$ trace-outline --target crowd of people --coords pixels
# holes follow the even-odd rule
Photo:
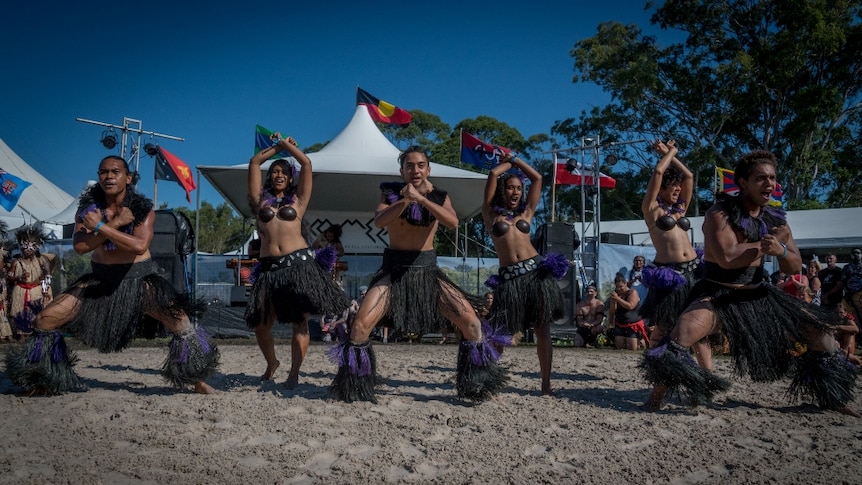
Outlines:
[[[499,272],[485,283],[493,290],[479,298],[458,287],[438,266],[433,242],[439,225],[454,227],[459,223],[448,193],[432,183],[429,155],[416,145],[403,151],[398,160],[402,180],[382,182],[373,223],[390,235],[381,266],[355,300],[349,299],[340,284],[344,252],[339,225],[327,228],[316,241],[309,241],[303,219],[312,197],[313,166],[292,138],[275,133],[272,145],[251,158],[248,171],[248,202],[256,216],[260,247],[245,317],[266,362],[261,380],[274,380],[280,367],[271,330],[276,323],[291,325],[291,364],[285,385],[290,390],[299,384],[301,367],[309,346],[309,315],[320,315],[335,371],[328,395],[335,400],[377,402],[378,362],[370,337],[377,327],[418,335],[440,332],[457,336],[455,388],[459,397],[476,402],[488,400],[505,388],[509,371],[500,363],[506,346],[516,345],[524,332],[535,334],[541,394],[551,394],[553,355],[550,326],[565,315],[559,283],[571,264],[566,255],[540,254],[530,239],[532,220],[541,196],[542,175],[514,153],[501,153],[486,182],[481,217],[499,259]],[[575,311],[575,346],[605,346],[644,351],[640,367],[652,388],[645,409],[659,409],[668,394],[682,395],[696,405],[729,388],[729,381],[713,373],[712,350],[717,341],[730,353],[735,371],[762,382],[791,376],[791,394],[812,398],[821,407],[855,415],[849,407],[860,359],[854,354],[862,304],[862,249],[853,249],[850,262],[839,268],[836,254],[827,255],[825,268],[815,259],[804,265],[783,211],[766,205],[775,183],[776,158],[769,152],[754,151],[738,159],[735,174],[739,195],[719,195],[705,217],[703,253],[692,246],[686,214],[694,187],[692,174],[681,160],[674,140],[652,144],[659,156],[641,207],[656,254],[654,261],[635,256],[630,270],[617,274],[610,297],[603,303],[594,284],[588,285]],[[216,372],[220,352],[208,334],[193,323],[202,306],[174,289],[156,270],[148,249],[153,236],[153,203],[135,191],[127,162],[111,155],[100,162],[97,183],[81,200],[73,240],[76,253],[92,253],[92,270],[53,298],[50,277],[51,255],[39,254],[39,228],[25,227],[17,235],[22,254],[6,266],[3,308],[19,332],[0,324],[0,337],[22,339],[20,347],[7,353],[6,372],[17,386],[32,394],[56,394],[82,387],[74,369],[77,358],[64,342],[65,332],[106,353],[126,348],[144,317],[158,320],[173,335],[162,373],[172,384],[206,394],[217,392],[204,381]],[[777,258],[780,270],[770,277],[763,268],[766,256]],[[262,165],[283,150],[292,157],[272,160],[264,176]]]

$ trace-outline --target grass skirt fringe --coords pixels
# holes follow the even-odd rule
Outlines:
[[[57,331],[46,332],[35,329],[26,342],[9,351],[6,356],[6,373],[14,384],[20,387],[26,392],[50,395],[54,395],[83,388],[82,383],[73,368],[78,359],[73,352],[69,351],[61,334]]]
[[[513,333],[520,331],[524,332],[528,329],[535,327],[541,327],[561,318],[565,315],[563,295],[551,268],[542,262],[533,270],[521,275],[507,279],[497,278],[499,285],[495,288],[493,304],[489,314],[489,320]]]
[[[688,296],[698,280],[696,276],[696,265],[684,263],[685,267],[677,271],[676,264],[658,265],[649,265],[643,271],[643,280],[649,291],[639,311],[642,318],[649,320],[650,324],[659,325],[665,335],[669,334],[675,325],[678,317],[686,307]],[[676,277],[671,281],[670,272]]]
[[[187,385],[192,385],[204,380],[215,373],[219,363],[220,355],[219,350],[202,327],[198,327],[178,334],[174,334],[169,346],[168,354],[161,371],[162,376],[176,388],[182,388]]]
[[[479,341],[462,340],[459,345],[457,363],[456,387],[458,396],[476,402],[482,402],[488,400],[504,388],[508,381],[507,371],[496,362],[500,354],[487,340],[483,339]]]
[[[332,279],[332,275],[313,259],[314,254],[312,250],[305,248],[284,256],[261,258],[261,271],[251,290],[244,318],[248,327],[253,328],[274,316],[270,312],[274,309],[276,320],[281,323],[298,323],[304,321],[304,314],[316,314],[321,315],[340,314],[350,306],[350,300],[344,292]]]
[[[662,343],[652,349],[647,350],[638,366],[643,372],[645,379],[653,385],[660,384],[667,386],[669,394],[686,398],[692,406],[711,401],[715,394],[726,391],[731,387],[729,382],[698,366],[691,355],[689,350],[665,338]]]
[[[457,299],[447,297],[446,293],[457,294],[475,310],[482,308],[482,298],[465,293],[438,268],[435,251],[405,251],[385,249],[382,268],[373,276],[369,288],[388,277],[389,281],[388,294],[384,300],[387,306],[386,315],[392,320],[393,326],[407,333],[423,334],[437,332],[443,327],[445,320],[440,313],[441,307],[453,313],[462,313],[465,309]]]
[[[748,375],[752,380],[760,382],[772,382],[786,375],[791,365],[791,352],[797,342],[807,344],[805,335],[820,335],[831,332],[829,325],[838,321],[837,316],[833,311],[808,304],[789,295],[774,286],[764,284],[752,289],[733,289],[702,279],[692,292],[692,300],[705,295],[711,296],[711,302],[730,346],[736,374],[740,376]]]
[[[327,354],[330,360],[338,366],[336,375],[329,389],[330,397],[344,402],[365,401],[377,403],[375,389],[378,379],[376,368],[376,357],[370,340],[358,345],[348,341],[334,345],[327,350]]]
[[[80,309],[74,318],[66,324],[66,329],[88,346],[97,348],[101,352],[116,352],[125,349],[138,332],[143,316],[148,313],[166,314],[172,318],[180,318],[184,315],[194,318],[202,313],[205,306],[190,299],[187,294],[181,294],[164,278],[158,274],[158,266],[153,260],[129,264],[106,264],[91,263],[92,272],[81,277],[64,291],[81,299]]]
[[[808,398],[815,402],[821,409],[840,410],[853,400],[853,392],[857,375],[857,367],[848,361],[846,357],[840,350],[829,352],[821,352],[807,351],[793,359],[792,381],[788,391],[790,398],[795,401],[801,398]]]

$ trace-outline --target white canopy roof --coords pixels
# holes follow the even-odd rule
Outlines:
[[[322,232],[329,224],[341,224],[344,231],[343,242],[346,252],[381,252],[386,245],[385,232],[372,226],[373,214],[380,199],[380,182],[400,181],[398,158],[401,152],[377,128],[364,106],[360,104],[346,127],[320,151],[308,154],[313,166],[313,191],[306,219],[314,233]],[[460,220],[479,213],[481,207],[486,175],[432,162],[429,180],[437,187],[448,192],[453,206]],[[239,214],[249,218],[253,215],[247,204],[247,175],[248,163],[228,166],[197,166],[198,170]],[[268,161],[261,168],[265,172],[270,165]]]
[[[859,224],[862,219],[862,207],[848,208],[791,211],[787,212],[787,219],[798,247],[804,250],[862,247],[862,229]],[[644,220],[629,220],[627,221],[601,221],[601,232],[622,233],[631,235],[633,245],[652,245]],[[689,217],[694,244],[702,246],[703,240],[702,226],[704,217]]]
[[[0,218],[6,222],[10,230],[35,222],[44,222],[46,228],[55,232],[54,236],[58,238],[62,237],[61,225],[73,222],[74,218],[74,213],[69,217],[57,217],[77,199],[61,189],[46,178],[38,171],[33,168],[14,152],[4,141],[0,138],[0,168],[13,175],[32,184],[23,191],[17,204],[11,213],[0,207]]]

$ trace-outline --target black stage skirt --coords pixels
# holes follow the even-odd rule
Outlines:
[[[677,319],[686,306],[689,294],[700,278],[702,271],[699,267],[699,258],[688,262],[680,263],[655,263],[646,267],[643,271],[643,284],[649,288],[647,296],[641,306],[639,312],[642,318],[648,320],[650,325],[659,325],[665,335],[669,334],[675,325]]]
[[[542,327],[564,317],[565,313],[562,293],[557,282],[558,275],[552,265],[548,265],[540,255],[499,269],[498,286],[494,289],[494,300],[488,317],[493,326],[501,327],[512,333],[536,327]]]
[[[460,313],[466,310],[463,302],[471,306],[477,314],[483,303],[481,298],[466,293],[447,277],[437,265],[437,258],[435,250],[423,251],[409,251],[385,249],[382,266],[372,278],[369,288],[379,284],[386,285],[387,278],[389,283],[382,301],[386,306],[385,314],[391,321],[393,326],[407,333],[426,334],[440,331],[445,323],[441,310],[453,313]]]
[[[342,314],[350,305],[350,300],[339,286],[333,280],[331,274],[314,259],[314,251],[307,247],[282,256],[260,258],[260,272],[252,287],[245,315],[247,327],[252,328],[274,317],[281,323],[301,323],[307,314],[323,315]]]
[[[144,315],[161,315],[176,319],[186,315],[193,319],[201,314],[206,307],[200,303],[191,301],[187,294],[177,292],[170,282],[159,274],[159,267],[153,260],[127,264],[109,264],[91,263],[92,272],[82,276],[62,292],[78,297],[81,302],[80,311],[64,328],[88,345],[102,352],[114,352],[123,350],[138,333]]]

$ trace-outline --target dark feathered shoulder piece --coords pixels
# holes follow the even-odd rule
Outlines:
[[[716,195],[716,205],[719,209],[727,214],[729,222],[735,230],[742,233],[747,242],[753,242],[760,241],[764,235],[768,234],[770,229],[787,224],[785,211],[777,207],[767,206],[762,208],[760,214],[756,217],[751,216],[743,207],[740,196],[720,193]]]
[[[79,201],[77,219],[79,223],[82,219],[84,214],[93,210],[98,210],[103,211],[107,205],[103,189],[97,183],[85,189],[80,196]],[[134,216],[134,226],[140,225],[146,219],[153,207],[153,202],[147,198],[138,193],[133,187],[129,186],[123,201],[123,207],[128,207],[132,212]]]
[[[427,226],[437,219],[424,207],[412,201],[402,213],[400,217],[406,220],[410,225]],[[400,192],[407,183],[402,182],[384,182],[379,185],[387,204],[391,205],[404,198]],[[426,194],[426,198],[438,205],[443,205],[448,193],[435,187],[432,191]]]

